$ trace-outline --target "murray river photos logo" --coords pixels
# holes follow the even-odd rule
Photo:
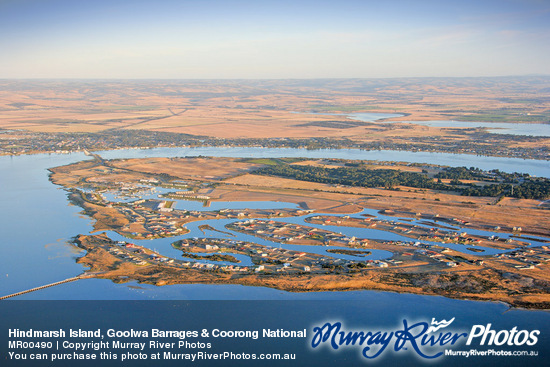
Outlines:
[[[402,322],[402,326],[394,330],[375,330],[347,331],[341,322],[326,322],[323,326],[314,326],[311,347],[314,349],[325,345],[334,350],[338,350],[342,348],[359,348],[363,357],[369,359],[374,359],[389,351],[398,352],[411,350],[419,356],[426,359],[434,359],[446,355],[457,355],[448,353],[455,346],[463,344],[471,348],[479,346],[533,346],[538,342],[539,330],[518,330],[517,326],[509,330],[493,330],[491,322],[485,325],[473,325],[469,332],[452,330],[451,325],[456,318],[438,321],[434,319],[429,323],[424,321],[412,323],[405,319]]]

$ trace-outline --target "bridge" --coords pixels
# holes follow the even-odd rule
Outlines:
[[[78,276],[74,277],[68,278],[64,280],[48,284],[33,288],[15,293],[4,296],[1,296],[0,299],[1,300],[18,296],[32,292],[51,287],[66,283],[72,282],[81,279],[92,278],[96,276],[101,273],[89,273],[85,274],[82,274]]]

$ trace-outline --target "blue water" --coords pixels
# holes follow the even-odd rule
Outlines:
[[[237,219],[216,219],[210,220],[192,222],[185,225],[191,231],[187,234],[179,236],[149,240],[138,240],[132,239],[132,243],[151,249],[163,256],[177,259],[181,259],[182,252],[172,247],[171,244],[179,240],[196,237],[205,238],[219,238],[251,242],[270,247],[281,248],[296,251],[313,253],[333,258],[337,258],[349,260],[376,260],[388,258],[392,256],[391,252],[382,250],[368,249],[372,254],[359,258],[350,255],[330,253],[325,250],[331,249],[348,249],[344,247],[330,246],[298,245],[275,242],[266,239],[243,233],[232,231],[224,227],[230,223],[237,222]],[[233,234],[233,236],[219,232],[206,230],[204,235],[198,228],[201,225],[209,225],[218,230]],[[113,231],[105,231],[110,238],[116,241],[123,241],[128,239]],[[309,224],[299,220],[300,218],[282,218],[281,221],[296,223],[307,225]],[[352,228],[337,227],[341,229],[348,229],[352,230]],[[213,262],[219,264],[223,262]]]
[[[509,310],[505,304],[451,299],[443,297],[373,291],[311,292],[288,292],[270,288],[223,284],[196,284],[161,286],[142,284],[132,281],[118,284],[106,279],[85,279],[48,288],[13,298],[13,300],[180,300],[184,301],[211,300],[208,312],[201,308],[189,319],[201,322],[219,314],[219,309],[231,309],[238,306],[224,304],[221,300],[246,300],[293,301],[288,312],[280,314],[281,302],[269,302],[262,310],[273,308],[273,312],[267,312],[265,320],[276,320],[272,327],[282,327],[280,319],[302,321],[305,327],[313,327],[310,323],[331,320],[347,321],[353,325],[369,325],[376,322],[385,328],[397,324],[404,318],[430,320],[433,316],[439,320],[456,317],[456,326],[470,327],[474,324],[492,323],[495,329],[540,329],[543,333],[536,348],[542,352],[549,344],[546,332],[550,324],[550,313],[541,311]],[[74,235],[92,231],[92,221],[79,213],[81,209],[68,203],[66,191],[49,182],[47,168],[67,164],[88,158],[82,154],[60,155],[0,157],[0,216],[2,227],[0,246],[0,296],[68,278],[82,273],[85,268],[75,262],[84,252],[68,243]],[[208,224],[219,230],[230,232],[225,225],[238,219],[225,219],[194,222],[187,225],[191,232],[183,236],[153,240],[133,241],[176,259],[185,259],[171,245],[175,240],[191,237],[225,238],[254,242],[264,245],[317,253],[329,257],[358,259],[347,255],[325,253],[330,247],[280,244],[249,235],[232,232],[236,237],[207,229],[204,234],[197,228],[201,224]],[[175,155],[259,156],[265,153],[269,156],[284,156],[290,150],[210,149],[140,150],[110,152],[104,155],[110,157],[122,156],[133,157]],[[53,309],[43,318],[44,308],[53,307],[50,302],[43,307],[31,301],[31,305],[20,304],[21,310],[8,312],[9,324],[39,328],[40,322],[31,320],[30,315],[37,315],[44,320],[57,320],[49,329],[60,327],[58,320],[67,313]],[[146,302],[149,311],[143,314],[135,310],[136,303],[124,308],[123,314],[117,311],[115,321],[126,315],[129,319],[120,323],[120,328],[138,327],[135,320],[152,320],[154,327],[169,328],[183,316],[159,322],[159,302]],[[411,239],[381,231],[357,228],[318,226],[351,236],[411,241]],[[315,151],[291,150],[290,155],[299,156],[317,155],[372,159],[383,152],[339,151]],[[86,318],[81,318],[82,304],[78,309],[78,317],[70,316],[67,327],[78,327],[80,319],[92,319],[97,326],[109,311],[109,304],[100,303],[97,307],[90,305],[88,309],[98,312],[84,311]],[[296,207],[295,204],[271,202],[240,202],[232,204],[236,208]],[[249,314],[238,314],[216,322],[215,327],[241,327],[246,320],[250,320]],[[522,165],[510,165],[515,170],[541,173],[541,161],[523,161]],[[200,202],[179,201],[178,205],[199,210],[227,207],[227,204],[215,204],[205,209]],[[457,156],[461,165],[470,165],[472,159],[489,165],[495,159],[471,156]],[[383,259],[392,255],[388,251],[373,250],[366,259]],[[382,219],[400,220],[379,214],[374,209],[351,215],[372,214]],[[433,155],[430,163],[448,163],[449,156]],[[411,154],[406,152],[393,152],[393,158],[400,160],[410,159]],[[304,222],[304,216],[278,220],[314,226]],[[250,265],[250,257],[242,255],[235,255],[242,261],[239,265]],[[122,240],[126,238],[112,232],[107,232],[114,240]],[[264,324],[254,319],[251,324],[257,327]],[[112,327],[116,323],[110,322],[103,327]],[[10,305],[12,301],[3,301],[2,305]],[[304,305],[296,301],[311,301]],[[468,231],[456,226],[459,231]],[[463,360],[448,360],[459,363]],[[356,156],[346,156],[346,152]]]
[[[200,147],[196,148],[175,148],[133,149],[97,152],[106,159],[123,158],[168,157],[205,156],[248,158],[266,157],[270,158],[293,157],[326,158],[362,160],[370,160],[432,164],[458,167],[462,166],[479,168],[485,170],[498,169],[502,171],[511,173],[516,172],[527,173],[531,175],[550,178],[550,164],[546,161],[541,160],[482,156],[463,154],[399,151],[388,150],[378,151],[367,151],[356,149],[325,149],[313,150],[290,148],[262,148],[240,147]],[[74,156],[85,157],[79,153],[75,153]]]
[[[412,124],[437,127],[452,128],[456,127],[463,128],[486,128],[489,132],[497,134],[506,134],[528,136],[539,136],[550,137],[550,124],[515,123],[481,122],[472,122],[445,120],[441,121],[387,121],[386,119],[394,117],[398,117],[403,115],[389,114],[363,113],[344,114],[351,119],[366,122],[373,122],[377,121],[385,123],[408,123]]]
[[[275,219],[281,221],[305,225],[338,233],[343,234],[348,237],[365,238],[384,240],[408,242],[415,241],[415,239],[401,235],[373,228],[365,228],[349,227],[325,225],[321,225],[305,222],[304,220],[307,216],[306,217],[292,218],[285,219],[287,218]],[[436,242],[422,240],[421,243],[443,246],[465,253],[475,255],[480,254],[469,250],[465,247],[472,247],[449,243],[443,244]],[[476,246],[477,249],[484,250],[483,255],[491,255],[504,252],[506,251],[491,248]],[[324,215],[321,213],[310,214],[309,216]],[[398,218],[392,218],[388,220],[398,221]],[[463,232],[461,229],[459,231]]]
[[[68,203],[66,192],[49,181],[47,168],[71,163],[90,158],[80,153],[66,155],[46,154],[28,156],[0,157],[0,217],[2,221],[2,239],[0,243],[0,294],[9,294],[81,274],[84,268],[74,261],[84,253],[68,243],[74,235],[88,233],[92,230],[90,218],[80,215],[81,209]],[[90,279],[62,285],[21,296],[20,299],[273,299],[281,297],[285,299],[324,299],[367,298],[379,292],[338,292],[294,294],[266,288],[221,285],[181,285],[161,287],[138,285],[134,282],[127,284],[115,284],[108,280]],[[203,155],[248,157],[265,156],[269,157],[298,156],[373,159],[380,157],[407,160],[412,154],[408,152],[366,152],[355,150],[334,150],[312,151],[295,149],[217,148],[177,148],[171,149],[136,150],[113,151],[102,153],[105,158],[126,157]],[[198,225],[207,223],[220,230],[224,230],[228,220],[193,222],[187,226],[191,231],[189,235],[143,242],[146,246],[157,250],[165,256],[181,258],[181,252],[172,248],[170,244],[177,239],[189,237],[209,237],[234,238],[218,232],[207,231],[205,236],[197,229]],[[330,229],[358,237],[375,237],[410,241],[409,238],[373,230],[322,226],[323,229]],[[303,246],[276,243],[248,235],[238,234],[237,239],[278,247],[305,250]],[[534,171],[540,175],[547,162],[520,160],[523,164],[515,165],[513,171]],[[479,161],[491,166],[495,158],[455,155],[462,165],[473,166]],[[253,202],[243,202],[234,205],[245,207],[293,207],[291,203]],[[448,164],[450,155],[424,153],[432,157],[429,163]],[[328,247],[312,246],[306,250],[328,256],[346,258],[345,255],[325,253]],[[370,259],[386,259],[390,254],[385,251],[373,251]],[[289,218],[280,220],[306,224],[302,218]],[[397,301],[410,295],[390,294]],[[504,168],[507,164],[504,158],[495,160],[504,164],[496,168]],[[124,239],[119,235],[109,233],[115,239]],[[438,297],[426,297],[437,303]],[[372,210],[365,213],[376,214]],[[377,215],[382,218],[396,219]]]
[[[386,122],[386,120],[396,117],[401,117],[405,115],[401,114],[397,114],[379,113],[374,113],[369,112],[365,113],[342,114],[352,119],[354,119],[365,122]],[[387,121],[390,122],[392,121]]]

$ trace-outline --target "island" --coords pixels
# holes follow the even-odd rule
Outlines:
[[[135,281],[158,285],[197,283],[264,286],[294,292],[356,290],[367,289],[435,295],[464,299],[502,301],[517,307],[546,309],[550,304],[550,251],[546,244],[550,239],[550,221],[547,203],[549,180],[526,175],[397,162],[288,158],[228,158],[204,157],[121,159],[107,160],[92,152],[89,160],[50,169],[50,180],[65,189],[71,202],[94,220],[95,233],[75,236],[74,243],[87,252],[76,261],[88,268],[88,273],[117,282]],[[154,245],[156,239],[171,238],[175,239],[169,249]]]

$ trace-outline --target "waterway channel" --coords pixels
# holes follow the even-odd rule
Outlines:
[[[68,203],[66,191],[48,181],[48,168],[67,164],[90,158],[81,153],[63,154],[43,154],[28,156],[0,157],[0,187],[0,217],[3,222],[0,264],[0,287],[2,294],[8,294],[68,278],[82,273],[83,267],[74,261],[82,255],[82,251],[68,243],[74,235],[92,232],[92,221],[80,213],[81,209]],[[131,282],[124,284],[115,284],[108,280],[88,279],[70,283],[17,297],[21,299],[334,299],[371,299],[375,294],[378,300],[391,298],[395,303],[413,297],[421,304],[426,302],[430,303],[467,302],[446,300],[440,297],[416,296],[367,291],[303,293],[290,293],[268,288],[227,285],[180,285],[159,287]],[[373,152],[354,150],[320,150],[245,148],[161,148],[141,150],[136,149],[99,152],[105,158],[134,158],[172,156],[285,157],[339,158],[417,162],[428,162],[433,164],[474,166],[484,169],[497,168],[508,172],[519,171],[546,177],[550,176],[547,162],[538,161],[435,153],[387,152]],[[381,231],[355,228],[320,226],[321,228],[359,237],[370,237],[384,239],[408,240],[412,239]],[[306,249],[302,246],[275,243],[252,236],[234,232],[236,239],[254,242],[271,246],[298,247],[302,250],[326,254],[327,247],[312,246]],[[168,256],[181,259],[181,253],[169,245],[180,237],[159,240],[149,241],[147,246]],[[180,238],[205,236],[197,227],[201,224],[209,224],[217,229],[227,231],[224,220],[189,223],[188,227],[192,232]],[[276,207],[290,207],[295,204],[263,202],[259,203],[247,203],[246,207],[260,207],[271,204]],[[390,256],[386,251],[373,251],[370,259],[380,259]],[[316,226],[302,221],[304,217],[296,218],[282,218],[278,220]],[[208,230],[206,236],[228,238],[225,234]],[[202,203],[187,202],[198,206],[190,210],[202,209]],[[116,234],[108,233],[115,239],[119,239]],[[486,303],[472,302],[477,305]]]
[[[444,128],[486,128],[488,132],[496,134],[505,134],[527,136],[531,136],[550,137],[550,124],[522,123],[483,122],[445,120],[425,121],[410,121],[406,120],[400,121],[394,121],[390,119],[392,118],[404,116],[400,114],[363,113],[342,114],[351,119],[366,122],[395,123],[403,123]]]

